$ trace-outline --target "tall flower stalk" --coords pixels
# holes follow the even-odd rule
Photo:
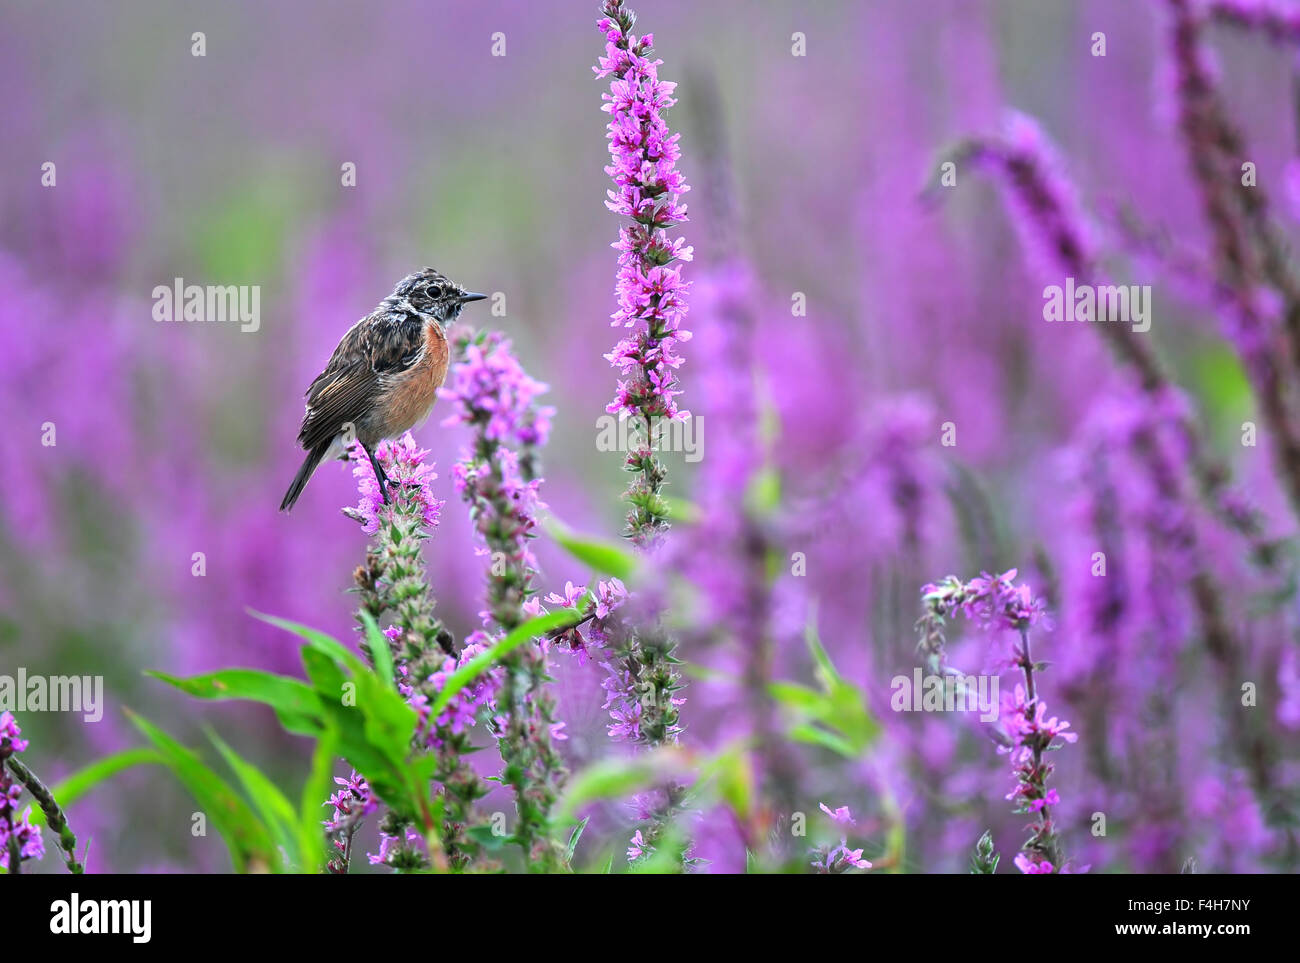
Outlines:
[[[632,35],[636,15],[619,0],[604,0],[599,28],[606,38],[606,52],[594,70],[598,78],[612,77],[603,108],[611,116],[607,127],[611,162],[605,169],[614,184],[605,206],[631,222],[620,229],[616,294],[618,305],[610,325],[632,330],[605,356],[621,373],[617,392],[607,411],[632,420],[642,435],[629,453],[625,467],[635,475],[624,497],[631,504],[626,535],[642,549],[655,545],[669,526],[662,494],[667,471],[654,450],[656,433],[664,420],[682,420],[689,417],[675,402],[680,391],[676,371],[683,362],[676,345],[690,339],[690,332],[680,327],[687,310],[685,297],[691,285],[680,278],[681,262],[691,260],[692,250],[681,237],[670,239],[667,230],[688,218],[679,197],[689,189],[677,167],[679,134],[671,133],[662,114],[677,101],[671,96],[676,84],[659,80],[657,70],[662,61],[652,59],[653,35]]]
[[[603,0],[598,27],[605,39],[605,52],[593,70],[598,78],[611,78],[602,109],[610,115],[606,133],[611,163],[604,169],[615,185],[607,194],[606,208],[630,221],[620,228],[615,293],[618,304],[610,325],[630,330],[605,357],[620,371],[617,392],[606,411],[632,421],[636,430],[624,467],[634,476],[624,496],[630,506],[625,534],[641,552],[654,552],[669,527],[667,503],[662,495],[668,471],[654,449],[664,422],[691,417],[675,400],[681,392],[676,372],[684,360],[676,351],[692,335],[682,327],[690,284],[681,278],[681,263],[692,259],[693,251],[681,237],[669,237],[669,230],[688,218],[680,197],[690,189],[677,168],[680,135],[671,132],[663,115],[674,103],[675,84],[658,79],[659,60],[653,58],[653,34],[632,34],[637,15],[620,0]],[[639,615],[609,648],[606,705],[615,721],[610,735],[649,747],[676,744],[681,728],[677,644],[646,598],[636,604]],[[670,783],[636,801],[636,813],[648,826],[635,834],[627,855],[632,862],[652,853],[666,826],[679,814],[686,794],[683,786]]]
[[[1260,189],[1239,187],[1242,141],[1223,108],[1203,43],[1204,11],[1185,0],[1166,0],[1173,13],[1173,43],[1182,132],[1215,241],[1218,272],[1211,285],[1229,337],[1243,359],[1270,432],[1281,479],[1296,512],[1300,506],[1300,437],[1283,372],[1286,351],[1268,347],[1293,330],[1292,347],[1300,343],[1300,293],[1277,251]],[[1134,374],[1146,409],[1167,414],[1178,444],[1142,444],[1136,463],[1154,489],[1164,493],[1164,510],[1173,521],[1162,548],[1175,551],[1207,651],[1225,670],[1224,680],[1243,679],[1247,654],[1231,623],[1223,589],[1214,576],[1194,505],[1198,494],[1219,522],[1249,543],[1252,557],[1279,585],[1291,582],[1287,560],[1270,534],[1263,514],[1230,485],[1227,468],[1212,458],[1190,410],[1147,341],[1126,325],[1098,324],[1098,328]],[[1001,176],[1016,212],[1015,225],[1048,261],[1081,283],[1108,284],[1074,191],[1050,142],[1032,119],[1012,113],[1001,135],[967,140],[955,154]],[[1272,752],[1259,728],[1244,734],[1238,748],[1258,793],[1273,795]],[[1261,308],[1271,302],[1266,283],[1282,292],[1284,331]],[[1247,725],[1238,711],[1229,715],[1240,732]],[[1225,698],[1233,698],[1236,681],[1226,681]],[[1184,475],[1194,479],[1195,491],[1183,482]]]
[[[448,670],[480,650],[469,645],[458,654],[453,637],[439,619],[423,556],[423,545],[438,523],[443,502],[434,495],[431,485],[437,477],[427,451],[418,447],[409,432],[397,441],[380,443],[375,455],[392,482],[390,504],[385,503],[369,459],[355,447],[351,454],[359,496],[359,505],[344,511],[374,537],[365,560],[354,576],[360,598],[359,613],[366,613],[376,622],[392,618],[383,633],[392,653],[396,684],[409,703],[422,714],[416,740],[438,758],[433,778],[443,788],[444,814],[441,842],[449,867],[458,869],[466,867],[478,849],[466,832],[473,819],[474,802],[488,792],[466,758],[473,749],[468,726],[477,717],[464,706],[475,705],[468,690],[460,694],[440,719],[428,719],[428,709],[444,683]],[[351,856],[351,840],[361,819],[377,808],[363,780],[352,779],[331,800],[336,812],[326,827],[338,851],[328,869],[345,873]],[[396,825],[391,813],[384,817],[381,851],[372,861],[400,868],[417,868],[425,863],[416,839],[407,840],[406,827]]]
[[[538,450],[548,439],[552,409],[536,403],[548,387],[528,376],[512,353],[509,341],[496,332],[462,340],[457,346],[459,358],[442,396],[456,407],[446,424],[461,423],[474,429],[472,445],[453,469],[455,488],[469,507],[470,519],[490,560],[487,581],[487,610],[483,613],[484,641],[499,640],[526,620],[537,566],[530,544],[535,534],[540,478],[535,477]],[[525,852],[531,870],[547,872],[563,869],[565,860],[550,833],[550,814],[567,774],[555,742],[565,738],[548,685],[548,641],[518,647],[503,659],[501,686],[496,693],[494,726],[505,768],[502,779],[513,789],[519,818],[514,837]]]

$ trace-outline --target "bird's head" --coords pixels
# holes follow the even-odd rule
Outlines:
[[[393,297],[407,301],[413,309],[420,314],[432,316],[444,326],[458,317],[464,304],[486,298],[484,294],[469,292],[433,268],[427,267],[402,279],[394,289]]]

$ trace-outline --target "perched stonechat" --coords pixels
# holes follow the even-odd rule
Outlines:
[[[279,509],[287,512],[296,502],[319,464],[326,458],[345,457],[349,443],[354,439],[363,447],[376,474],[384,501],[388,502],[388,479],[373,453],[380,440],[394,438],[422,423],[428,416],[447,372],[450,354],[444,328],[458,317],[464,304],[486,298],[485,294],[469,293],[437,271],[427,267],[402,279],[373,312],[353,325],[339,343],[324,370],[313,380],[306,394],[306,411],[297,442],[308,452]]]

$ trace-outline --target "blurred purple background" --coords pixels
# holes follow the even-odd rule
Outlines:
[[[886,830],[879,799],[893,797],[906,820],[906,870],[960,872],[983,829],[1012,853],[1025,821],[1009,812],[1007,763],[960,718],[889,712],[889,678],[913,669],[920,585],[941,576],[1016,568],[1049,602],[1056,628],[1038,639],[1046,699],[1082,736],[1056,758],[1065,849],[1095,871],[1177,871],[1188,857],[1217,872],[1296,868],[1293,813],[1300,693],[1294,600],[1248,561],[1246,545],[1205,518],[1196,521],[1240,650],[1240,679],[1205,652],[1177,562],[1147,540],[1149,505],[1162,496],[1126,458],[1122,440],[1145,411],[1093,329],[1043,322],[1041,287],[1062,277],[1026,247],[996,184],[965,167],[940,206],[919,198],[939,156],[965,135],[996,130],[1007,107],[1032,115],[1056,143],[1118,279],[1154,286],[1152,344],[1189,398],[1204,436],[1279,538],[1295,530],[1265,445],[1239,444],[1255,402],[1216,314],[1154,261],[1125,253],[1115,211],[1205,258],[1212,247],[1177,129],[1163,2],[946,0],[808,4],[642,1],[636,8],[681,99],[668,120],[682,135],[696,282],[681,402],[708,425],[700,465],[670,455],[672,493],[702,499],[728,443],[754,446],[747,414],[770,402],[780,430],[772,451],[783,477],[781,554],[806,553],[807,576],[776,579],[769,618],[779,678],[811,678],[802,632],[810,604],[838,668],[866,692],[886,731],[871,757],[852,763],[802,748],[796,808],[849,805],[877,854]],[[505,293],[505,317],[474,304],[463,319],[504,329],[557,410],[542,495],[558,516],[581,530],[612,535],[622,525],[620,456],[596,450],[596,425],[615,383],[608,363],[617,220],[603,207],[606,159],[594,3],[17,3],[0,12],[0,128],[5,133],[0,198],[0,465],[0,672],[103,674],[108,694],[103,722],[50,713],[21,715],[32,765],[51,781],[135,739],[120,710],[136,709],[195,746],[209,722],[296,792],[307,766],[302,741],[281,734],[269,711],[195,703],[142,676],[144,668],[182,674],[239,664],[296,672],[294,639],[247,616],[248,606],[349,636],[352,574],[366,540],[338,510],[356,499],[347,469],[325,465],[291,516],[275,510],[295,467],[302,393],[343,332],[407,273],[429,263],[475,290]],[[221,842],[189,836],[190,801],[160,770],[129,772],[71,808],[77,833],[93,838],[91,870],[226,870]],[[1285,231],[1295,236],[1281,180],[1297,144],[1291,51],[1226,29],[1212,32],[1226,95]],[[428,555],[440,612],[459,635],[477,626],[483,570],[447,472],[466,437],[435,414],[416,436],[437,461],[448,504]],[[178,276],[190,284],[260,285],[261,327],[154,322],[150,291]],[[597,670],[560,658],[557,684],[574,768],[609,752]],[[1099,456],[1116,494],[1106,512],[1126,535],[1107,585],[1125,600],[1104,632],[1090,619]],[[694,681],[685,713],[687,744],[714,745],[751,725],[728,686]],[[698,843],[714,870],[743,870],[745,851],[725,818],[706,813]],[[752,406],[717,318],[739,296],[746,350],[763,390]],[[686,660],[726,670],[745,660],[724,636],[684,631]],[[1249,725],[1266,734],[1268,759],[1250,759],[1230,698],[1248,680],[1260,691]],[[988,639],[954,624],[951,660],[973,672],[986,668]],[[538,545],[548,591],[585,576],[543,538]],[[1093,32],[1106,32],[1107,56],[1089,54]],[[939,445],[942,423],[957,425],[956,447]],[[340,186],[340,165],[356,164],[356,187]],[[792,32],[806,34],[807,56],[791,56]],[[1107,836],[1091,835],[1094,812],[1107,813]],[[206,57],[191,56],[193,32],[205,33]],[[206,576],[191,575],[193,552],[206,554]],[[57,186],[41,186],[44,163],[56,164]],[[807,316],[791,316],[794,293],[806,295]],[[505,33],[506,56],[491,56],[495,31]],[[55,423],[57,445],[41,445],[44,423]]]

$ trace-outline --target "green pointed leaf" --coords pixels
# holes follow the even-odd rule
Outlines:
[[[324,808],[333,789],[333,769],[337,751],[337,739],[333,733],[326,733],[318,741],[313,754],[312,767],[304,788],[299,810],[298,828],[299,850],[302,855],[302,864],[305,872],[323,872],[325,865],[330,857],[330,853],[323,825],[325,815],[329,815],[329,810]]]
[[[571,865],[579,841],[590,819],[589,816],[583,818],[575,827],[571,833],[566,848],[566,863]]]
[[[638,563],[634,554],[617,544],[585,536],[580,536],[558,521],[552,519],[544,524],[548,534],[568,552],[597,573],[611,575],[626,582],[632,578]]]
[[[271,830],[275,839],[282,847],[291,867],[299,863],[297,829],[297,815],[293,806],[276,785],[252,763],[245,760],[214,732],[208,730],[207,735],[221,754],[231,769],[239,778],[247,795],[258,812],[264,825]]]
[[[571,778],[564,797],[556,810],[555,822],[562,823],[572,821],[581,806],[597,800],[624,797],[649,786],[659,784],[670,778],[679,778],[688,771],[687,757],[680,749],[665,747],[631,757],[602,760],[594,763],[577,773]]]
[[[163,757],[165,763],[188,790],[222,836],[237,871],[270,868],[275,865],[274,849],[267,831],[247,804],[214,772],[200,760],[196,754],[141,716],[126,710],[129,719]]]
[[[237,699],[259,702],[272,707],[285,730],[295,734],[312,736],[320,733],[323,726],[318,698],[310,686],[297,679],[248,668],[233,668],[187,678],[177,678],[161,672],[147,670],[145,674],[171,685],[197,698],[212,700]]]
[[[809,724],[796,724],[789,729],[789,736],[796,741],[822,746],[848,758],[855,758],[858,754],[850,741],[839,735]]]
[[[363,621],[367,637],[367,642],[371,652],[375,675],[386,682],[390,688],[395,688],[392,652],[387,639],[379,628],[373,617],[367,612],[361,610],[360,615]]]
[[[249,609],[247,611],[254,617],[283,629],[304,639],[311,647],[328,655],[336,661],[343,663],[355,675],[363,675],[371,670],[360,656],[331,636],[325,633],[295,622]]]
[[[337,753],[366,778],[377,795],[386,803],[403,814],[414,815],[416,807],[409,791],[403,764],[415,723],[415,712],[406,706],[411,715],[411,727],[400,750],[393,745],[392,733],[368,717],[371,702],[358,686],[355,705],[344,705],[344,685],[355,680],[349,679],[330,656],[312,646],[304,646],[301,653],[307,672],[321,697],[320,701],[327,723],[338,739]],[[389,692],[395,699],[401,697]]]
[[[455,695],[515,649],[555,629],[576,623],[584,616],[577,608],[567,608],[531,619],[517,627],[496,644],[475,656],[449,676],[430,708],[430,718],[437,719]]]

